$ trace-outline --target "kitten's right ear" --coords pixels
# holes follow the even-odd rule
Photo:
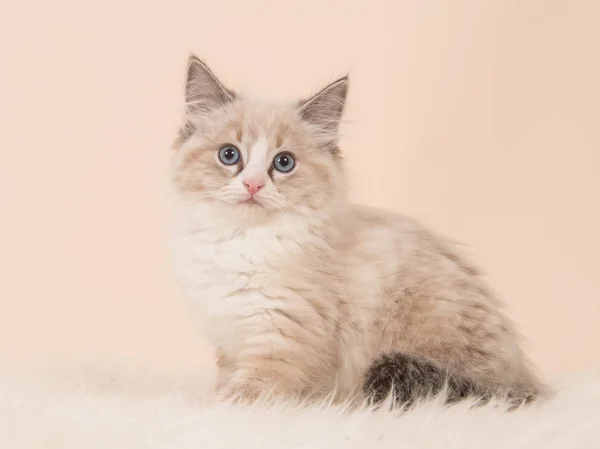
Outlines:
[[[231,101],[235,98],[235,92],[225,87],[213,73],[204,62],[194,55],[190,55],[187,68],[187,76],[185,93],[186,109],[189,113],[208,112],[221,106]]]
[[[347,75],[328,85],[316,94],[309,98],[301,101],[298,104],[300,114],[303,119],[324,130],[335,135],[337,134],[340,122],[343,113],[349,86],[349,79]]]

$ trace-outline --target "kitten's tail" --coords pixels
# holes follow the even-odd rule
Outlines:
[[[503,392],[483,386],[474,381],[453,373],[424,358],[406,355],[398,352],[382,356],[373,363],[365,375],[364,391],[365,395],[372,403],[377,404],[391,397],[396,404],[406,407],[418,400],[423,400],[444,393],[446,404],[454,403],[467,398],[475,399],[477,404],[487,403],[493,396],[506,399],[511,409],[531,402],[536,396],[536,392]]]

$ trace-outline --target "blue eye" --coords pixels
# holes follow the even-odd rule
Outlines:
[[[283,152],[276,155],[273,161],[273,167],[278,171],[284,173],[290,172],[294,168],[295,164],[295,160],[293,156],[289,153]]]
[[[232,145],[226,145],[220,149],[219,154],[219,158],[221,162],[225,165],[234,165],[238,163],[240,159],[240,153],[238,149]]]

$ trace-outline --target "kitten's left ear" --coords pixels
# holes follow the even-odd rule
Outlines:
[[[204,62],[194,55],[190,55],[188,63],[185,96],[187,110],[193,112],[204,111],[208,112],[221,106],[231,101],[235,98],[235,93],[231,90],[225,87]]]
[[[185,93],[185,110],[183,126],[180,128],[178,137],[173,146],[175,150],[192,135],[196,129],[194,121],[194,117],[210,112],[234,100],[236,95],[235,92],[225,87],[204,62],[194,55],[190,55],[188,62],[187,69]]]
[[[299,112],[302,118],[307,121],[329,133],[335,134],[338,130],[340,121],[343,114],[344,108],[349,86],[349,76],[345,76],[328,85],[316,94],[309,98],[298,103]]]

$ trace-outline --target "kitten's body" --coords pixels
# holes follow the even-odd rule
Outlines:
[[[206,336],[217,348],[221,392],[226,396],[241,395],[249,399],[272,387],[278,394],[321,397],[335,390],[337,399],[362,398],[366,372],[384,353],[420,356],[487,389],[535,392],[540,388],[520,348],[511,324],[500,311],[498,303],[474,269],[442,239],[435,236],[408,218],[349,204],[336,143],[337,124],[330,126],[340,116],[348,80],[343,82],[343,93],[328,88],[300,105],[267,105],[240,98],[226,89],[211,97],[211,90],[225,89],[199,61],[192,59],[187,101],[203,107],[187,113],[187,122],[174,159],[175,258],[181,280],[196,310]],[[245,173],[269,173],[258,204],[245,204],[239,180]],[[280,149],[294,152],[298,165],[291,175],[268,172],[270,162]],[[240,168],[220,167],[214,155],[223,144],[236,144],[243,156]],[[190,85],[198,88],[190,100]]]

